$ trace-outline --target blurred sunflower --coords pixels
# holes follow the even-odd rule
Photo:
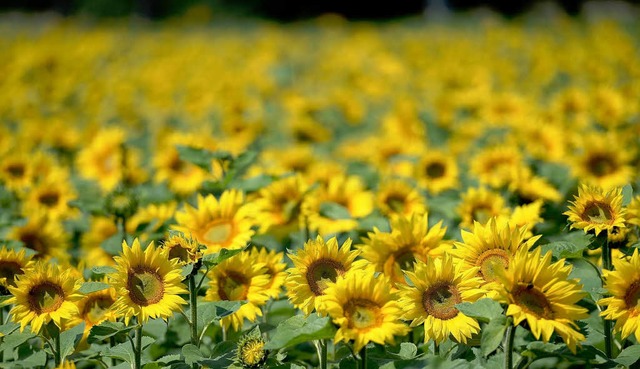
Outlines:
[[[487,148],[476,154],[470,164],[470,172],[477,177],[482,184],[487,184],[494,188],[499,188],[508,184],[511,180],[515,169],[522,165],[522,153],[514,146],[510,145],[508,146],[503,146]]]
[[[258,219],[260,223],[260,232],[272,234],[278,239],[282,239],[290,233],[299,229],[300,223],[301,204],[307,192],[309,187],[304,181],[300,174],[280,179],[260,189],[255,202],[255,206],[260,209],[262,216]]]
[[[162,244],[162,248],[168,251],[168,260],[177,259],[180,265],[184,265],[197,262],[196,261],[201,257],[198,249],[199,245],[195,240],[180,233],[172,233]]]
[[[474,227],[474,222],[478,222],[484,224],[492,217],[507,216],[510,210],[506,207],[504,199],[498,193],[482,188],[469,188],[466,192],[461,195],[461,203],[456,209],[461,218],[460,227],[468,229]]]
[[[359,254],[357,250],[350,250],[351,240],[347,239],[342,246],[338,246],[338,240],[334,237],[325,242],[319,235],[315,240],[310,240],[304,244],[304,248],[293,253],[290,250],[288,255],[294,265],[288,272],[285,282],[288,297],[294,306],[300,309],[308,316],[317,306],[317,297],[323,295],[328,282],[335,282],[337,277],[343,275],[352,268],[359,269],[367,265],[365,260],[354,261]]]
[[[285,271],[286,265],[283,261],[284,254],[282,252],[278,253],[274,250],[269,251],[265,248],[256,249],[255,247],[250,250],[250,255],[254,262],[264,265],[266,269],[265,272],[270,278],[269,283],[265,288],[267,295],[271,298],[278,298],[279,296],[286,278],[287,273]]]
[[[561,200],[562,196],[558,190],[550,184],[546,178],[537,176],[533,174],[529,167],[525,166],[521,166],[513,169],[508,187],[510,191],[516,194],[521,201],[528,203],[538,200],[557,202]]]
[[[78,169],[81,175],[86,178],[95,180],[99,183],[101,188],[106,191],[112,190],[123,178],[124,173],[123,164],[123,147],[126,137],[126,131],[116,128],[101,130],[94,136],[93,140],[80,151],[76,159]]]
[[[132,317],[136,317],[139,324],[144,324],[150,318],[161,318],[165,320],[173,315],[175,311],[181,310],[181,305],[186,304],[185,300],[178,295],[188,293],[182,282],[181,269],[177,259],[168,260],[168,251],[156,248],[152,241],[143,252],[137,237],[130,246],[123,240],[121,256],[114,257],[117,271],[110,275],[110,283],[117,291],[117,299],[112,306],[117,315],[123,317],[127,326]]]
[[[16,191],[22,191],[29,187],[32,183],[34,175],[34,165],[28,153],[15,151],[5,156],[0,161],[0,179],[6,188]]]
[[[70,257],[67,252],[68,239],[60,222],[46,219],[45,214],[40,213],[30,218],[27,223],[21,226],[16,226],[11,229],[6,238],[16,240],[22,242],[24,246],[36,252],[34,256],[35,259],[51,258],[55,258],[59,260],[66,260]]]
[[[630,202],[627,206],[627,214],[626,218],[628,223],[633,225],[640,226],[640,195],[636,195]]]
[[[526,320],[531,331],[535,338],[548,342],[554,331],[562,338],[570,350],[575,354],[577,345],[586,338],[579,331],[575,321],[588,318],[588,310],[576,304],[586,295],[577,279],[568,279],[572,266],[566,264],[564,259],[551,263],[552,254],[548,251],[542,258],[540,247],[531,252],[522,247],[510,261],[508,267],[498,274],[500,288],[498,292],[498,300],[508,305],[506,314],[513,317],[515,326]]]
[[[191,234],[199,243],[207,246],[204,253],[213,253],[218,252],[222,249],[238,249],[244,247],[255,233],[252,228],[255,224],[256,213],[254,205],[246,202],[242,192],[235,190],[225,190],[218,200],[212,194],[205,197],[198,195],[196,208],[186,204],[182,211],[178,211],[175,216],[177,223],[172,228],[185,234]]]
[[[331,317],[334,323],[339,327],[334,338],[335,343],[353,341],[353,349],[357,353],[371,341],[382,345],[394,343],[394,336],[405,336],[410,329],[400,321],[402,311],[396,295],[389,287],[390,279],[382,275],[376,276],[372,269],[363,270],[351,270],[342,277],[338,277],[336,281],[327,283],[324,295],[318,299],[318,311]]]
[[[52,219],[66,219],[78,214],[77,209],[71,208],[68,203],[77,197],[76,191],[72,186],[67,173],[61,169],[52,172],[31,188],[26,195],[23,204],[23,214],[27,216],[33,214],[45,214]]]
[[[515,207],[509,219],[510,223],[515,226],[528,229],[524,238],[529,238],[533,236],[532,231],[536,225],[544,221],[544,219],[540,216],[541,214],[543,204],[542,200],[536,200],[536,201],[523,205]]]
[[[452,257],[446,255],[441,258],[427,258],[425,262],[416,262],[413,272],[405,272],[412,285],[400,285],[399,302],[404,312],[402,319],[411,320],[411,328],[424,323],[425,335],[425,344],[430,338],[438,344],[452,336],[457,342],[464,343],[474,334],[479,332],[480,326],[474,318],[468,317],[458,310],[455,305],[464,302],[473,302],[485,295],[485,291],[479,288],[483,281],[477,276],[479,268],[475,267],[468,268],[462,263],[455,263]]]
[[[609,190],[617,186],[622,186],[630,182],[634,172],[631,163],[635,153],[632,145],[624,145],[630,149],[625,150],[619,150],[623,138],[611,135],[603,135],[598,133],[594,133],[584,137],[581,146],[582,152],[572,159],[571,163],[574,175],[578,178],[579,182],[585,182],[591,185],[600,187],[605,190]]]
[[[225,329],[231,326],[236,332],[241,329],[245,319],[255,323],[258,316],[262,316],[261,306],[269,300],[270,292],[269,288],[271,281],[271,277],[268,273],[264,263],[256,263],[248,251],[243,251],[215,266],[209,273],[209,288],[206,293],[205,300],[212,301],[247,301],[237,311],[230,315],[221,319],[220,323]]]
[[[30,324],[32,333],[39,333],[42,326],[52,321],[62,330],[66,327],[67,323],[76,317],[79,312],[75,303],[83,297],[79,292],[82,281],[77,279],[72,273],[71,269],[65,269],[57,265],[42,261],[37,261],[24,271],[25,273],[17,276],[14,286],[8,286],[9,290],[13,296],[5,302],[14,305],[10,312],[12,321],[20,324],[20,330],[23,331],[26,326]]]
[[[511,260],[519,249],[529,250],[541,236],[527,237],[527,228],[515,226],[503,219],[491,218],[485,226],[477,222],[474,225],[473,232],[461,231],[463,242],[454,242],[455,248],[448,252],[462,263],[464,269],[478,268],[478,274],[487,290],[493,290],[498,287],[497,283],[499,274],[510,265]]]
[[[0,250],[0,286],[5,289],[11,286],[15,286],[15,278],[20,275],[24,274],[25,269],[32,264],[31,260],[32,256],[27,256],[25,250],[21,250],[17,252],[14,250],[9,250],[3,246]]]
[[[627,260],[616,258],[612,258],[614,269],[611,271],[605,271],[605,283],[604,288],[608,291],[611,296],[599,300],[598,304],[607,308],[599,314],[606,319],[616,321],[614,328],[615,332],[620,332],[621,336],[623,340],[632,335],[640,342],[640,255],[637,248],[633,252],[632,256]]]
[[[80,300],[76,302],[79,313],[70,323],[70,325],[76,325],[85,322],[85,327],[83,337],[86,338],[89,334],[92,327],[99,324],[104,321],[108,321],[115,322],[118,316],[112,307],[117,299],[116,289],[113,286],[108,288],[87,294]],[[108,280],[105,276],[100,282],[108,283]]]
[[[436,194],[449,189],[456,189],[459,185],[458,180],[459,172],[455,156],[451,154],[436,150],[430,150],[420,157],[414,168],[413,176],[421,186],[425,188],[432,194]]]
[[[448,247],[442,242],[447,228],[442,226],[442,220],[429,229],[428,222],[428,214],[424,214],[415,214],[410,217],[395,217],[390,220],[391,232],[381,232],[376,228],[368,234],[368,238],[362,238],[364,244],[358,245],[364,259],[374,265],[376,271],[382,272],[392,280],[394,284],[406,284],[403,271],[412,271],[416,260],[425,261],[427,256],[433,257],[442,255]]]
[[[622,192],[621,188],[615,188],[605,192],[602,188],[592,187],[584,184],[579,187],[577,196],[574,196],[574,201],[570,201],[569,211],[562,213],[568,216],[568,221],[571,223],[570,228],[583,229],[585,233],[592,231],[597,235],[602,231],[611,232],[615,227],[620,228],[625,228],[625,217],[626,209],[622,207]]]
[[[419,192],[405,181],[398,179],[389,179],[381,183],[376,194],[376,205],[384,215],[392,217],[398,215],[408,217],[415,213],[421,214],[426,212],[426,202]]]

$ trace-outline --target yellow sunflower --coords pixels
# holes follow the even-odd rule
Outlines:
[[[414,169],[413,178],[417,179],[419,184],[426,189],[432,194],[437,194],[445,190],[457,188],[459,184],[458,181],[459,171],[455,156],[451,154],[435,150],[430,150],[420,158]]]
[[[395,217],[390,220],[391,232],[381,232],[376,228],[368,234],[368,238],[363,238],[364,244],[358,245],[364,259],[374,265],[376,271],[382,272],[396,284],[401,284],[405,283],[403,271],[412,270],[415,260],[425,261],[426,256],[436,257],[443,254],[448,247],[443,241],[446,230],[441,221],[429,229],[428,222],[428,214],[415,214],[410,217]]]
[[[23,214],[28,215],[42,213],[53,219],[64,219],[69,218],[77,214],[77,209],[71,208],[68,204],[68,202],[75,199],[77,195],[71,184],[67,173],[61,170],[56,170],[48,175],[29,190],[23,203]]]
[[[542,200],[536,200],[536,201],[523,205],[515,207],[509,218],[509,222],[513,225],[527,229],[526,238],[529,238],[533,236],[532,229],[538,224],[545,220],[540,216],[543,204]]]
[[[598,133],[594,133],[586,136],[581,144],[582,152],[571,161],[574,174],[580,182],[585,182],[591,185],[601,187],[605,190],[609,190],[617,186],[622,186],[629,182],[633,176],[634,170],[631,164],[634,156],[634,152],[633,145],[626,145],[627,150],[619,150],[622,141],[621,137],[610,135],[605,135]]]
[[[574,197],[575,201],[570,202],[569,210],[563,214],[568,216],[568,221],[571,222],[570,228],[583,229],[585,233],[593,230],[596,236],[603,231],[610,232],[616,227],[621,228],[625,228],[625,216],[626,210],[622,206],[622,193],[621,188],[615,188],[606,192],[599,188],[582,184],[578,190],[578,195]]]
[[[374,342],[382,345],[394,343],[394,336],[405,336],[410,328],[400,321],[402,311],[396,295],[389,287],[391,281],[383,275],[375,276],[373,269],[364,269],[362,270],[353,270],[340,277],[334,282],[328,282],[324,294],[318,300],[318,311],[331,317],[334,323],[339,327],[334,338],[336,343],[343,341],[347,343],[353,341],[354,351],[358,352],[370,342]]]
[[[599,300],[597,303],[607,308],[600,314],[606,319],[616,321],[614,328],[615,332],[620,332],[621,336],[623,340],[633,334],[639,342],[640,340],[640,255],[636,248],[629,260],[613,258],[614,271],[605,271],[605,287],[611,296]]]
[[[172,316],[175,311],[180,311],[181,305],[187,302],[178,295],[189,293],[181,282],[182,278],[178,260],[174,259],[169,260],[167,251],[156,248],[152,241],[143,252],[137,237],[130,247],[124,240],[122,246],[123,250],[121,256],[114,257],[117,271],[110,275],[110,283],[116,290],[118,297],[112,308],[119,316],[123,316],[127,325],[132,317],[137,317],[139,323],[143,324],[150,318],[161,318],[166,319]]]
[[[514,146],[500,146],[498,147],[486,148],[478,154],[476,154],[470,164],[470,172],[477,177],[482,184],[487,184],[495,189],[506,185],[511,181],[514,170],[522,165],[522,155],[519,149]]]
[[[479,267],[466,268],[462,263],[454,263],[454,259],[446,255],[441,258],[427,258],[426,263],[417,262],[413,272],[405,272],[412,285],[400,285],[399,302],[404,312],[402,319],[411,320],[411,328],[424,323],[425,335],[425,342],[431,339],[438,344],[447,339],[452,335],[457,342],[465,343],[473,334],[478,333],[480,328],[478,322],[474,319],[466,316],[457,309],[455,305],[464,302],[473,302],[485,295],[485,291],[479,288],[483,281],[477,275]]]
[[[500,287],[498,291],[498,300],[508,305],[506,314],[513,317],[515,326],[526,319],[533,336],[548,343],[554,331],[562,338],[570,350],[575,354],[577,345],[586,338],[579,331],[575,321],[588,317],[588,309],[576,305],[586,294],[577,280],[568,278],[572,268],[562,259],[555,263],[551,262],[552,253],[548,251],[542,258],[540,247],[531,252],[522,247],[510,261],[508,267],[499,273]]]
[[[522,249],[529,250],[541,236],[527,237],[527,228],[516,226],[503,219],[491,218],[487,224],[483,225],[477,222],[474,225],[473,232],[461,231],[463,242],[454,242],[455,248],[448,252],[457,259],[467,269],[478,268],[478,274],[486,288],[492,290],[498,287],[496,284],[500,271],[508,267],[511,260],[518,250]]]
[[[262,215],[259,219],[261,233],[269,233],[280,239],[299,229],[300,223],[301,204],[308,190],[309,186],[306,184],[301,175],[297,174],[296,175],[280,179],[259,190],[255,205],[260,211]]]
[[[335,281],[337,277],[343,275],[352,268],[360,269],[366,265],[366,261],[362,260],[354,261],[360,251],[350,250],[351,240],[347,239],[342,246],[338,246],[338,240],[334,237],[325,242],[319,235],[315,240],[310,240],[304,244],[304,248],[294,253],[289,252],[289,257],[295,266],[288,271],[285,283],[288,297],[295,307],[299,308],[307,315],[317,308],[317,297],[323,295],[328,282]]]
[[[0,161],[0,179],[6,188],[16,191],[23,191],[31,185],[35,174],[35,170],[33,160],[30,160],[31,155],[25,152],[14,152],[5,156]]]
[[[509,209],[506,207],[504,199],[498,193],[482,188],[469,188],[461,197],[461,202],[457,209],[457,211],[461,218],[460,227],[468,229],[474,227],[474,222],[478,222],[484,224],[492,217],[505,216],[509,214]]]
[[[508,188],[511,192],[515,193],[519,198],[525,202],[532,202],[538,200],[557,202],[561,200],[562,196],[558,190],[554,187],[543,177],[535,176],[529,168],[525,166],[521,166],[513,170]]]
[[[5,302],[14,305],[10,312],[12,321],[20,324],[21,332],[30,323],[32,332],[38,333],[43,325],[53,321],[60,329],[64,329],[68,322],[75,318],[79,312],[75,303],[83,297],[78,291],[83,281],[76,278],[71,268],[65,268],[39,260],[16,278],[15,285],[7,287],[13,296]]]
[[[255,323],[258,316],[262,316],[261,307],[269,300],[269,286],[271,282],[271,277],[268,273],[264,263],[256,263],[248,251],[243,251],[215,266],[209,273],[209,288],[206,293],[205,300],[212,301],[247,301],[236,312],[222,319],[220,323],[225,329],[231,326],[236,332],[241,329],[245,319]]]
[[[138,228],[147,225],[145,229],[150,232],[158,231],[166,222],[173,218],[177,208],[177,203],[173,201],[160,204],[150,204],[140,208],[136,212],[131,218],[127,219],[127,231],[134,234]]]
[[[640,226],[640,195],[636,195],[627,206],[627,213],[626,218],[628,223],[633,225]]]
[[[191,234],[199,243],[207,246],[204,253],[213,253],[218,252],[222,249],[238,249],[244,247],[250,240],[254,233],[251,227],[255,225],[255,207],[250,203],[245,202],[243,193],[236,190],[226,190],[217,200],[212,194],[205,197],[198,195],[196,208],[187,204],[182,211],[178,211],[175,216],[178,224],[173,226],[172,228],[185,234]]]
[[[280,294],[283,285],[287,275],[285,271],[286,265],[283,261],[284,254],[282,252],[278,253],[273,250],[269,251],[265,248],[258,249],[253,247],[250,252],[251,258],[257,263],[263,263],[266,269],[265,272],[270,278],[269,284],[265,286],[266,292],[271,298],[277,298]]]
[[[113,287],[109,287],[109,288],[87,294],[80,300],[76,302],[79,313],[70,324],[71,326],[85,322],[85,327],[83,335],[86,338],[89,334],[92,327],[99,324],[104,321],[116,321],[117,317],[116,311],[111,308],[117,299],[116,289]],[[101,282],[108,283],[106,276]]]
[[[7,237],[9,239],[21,241],[25,247],[30,249],[36,252],[34,258],[38,259],[47,258],[55,258],[59,260],[66,260],[70,257],[67,252],[68,242],[68,238],[62,226],[58,221],[49,220],[44,213],[40,213],[31,217],[26,224],[12,228]]]
[[[96,180],[105,191],[110,191],[124,178],[123,157],[123,146],[125,142],[126,134],[124,130],[116,128],[111,128],[99,132],[94,136],[93,140],[78,153],[77,160],[77,166],[81,175],[86,178]]]
[[[408,217],[415,213],[421,214],[426,212],[426,202],[423,196],[414,188],[405,181],[398,179],[389,179],[381,183],[376,195],[376,205],[384,215],[389,216],[399,215]]]
[[[15,286],[15,278],[20,275],[24,274],[24,270],[31,265],[31,256],[27,256],[25,250],[21,250],[17,252],[14,250],[9,250],[3,246],[0,250],[0,286],[6,288],[10,286]]]
[[[168,251],[168,259],[177,259],[180,265],[184,265],[196,262],[201,256],[198,249],[199,245],[195,240],[180,233],[173,233],[162,244],[162,248]]]
[[[76,369],[76,366],[74,362],[65,360],[59,365],[54,369]]]

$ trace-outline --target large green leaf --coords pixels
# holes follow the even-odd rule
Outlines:
[[[200,332],[210,324],[232,314],[238,310],[247,301],[216,301],[210,302],[199,303],[197,307],[198,331]]]
[[[77,344],[82,338],[85,326],[83,322],[81,325],[77,325],[70,329],[60,333],[60,352],[61,360],[64,360],[65,358],[73,353]]]
[[[320,317],[313,315],[306,317],[302,315],[297,315],[286,320],[280,324],[272,335],[270,341],[265,344],[265,349],[276,350],[312,340],[333,338],[335,334],[336,329],[331,322],[329,317]]]
[[[124,342],[110,348],[103,354],[105,357],[109,357],[118,359],[123,360],[129,363],[134,363],[134,353],[130,342]],[[153,337],[143,336],[141,341],[142,345],[142,350],[146,349],[146,348],[156,341]]]
[[[222,249],[217,253],[208,254],[203,257],[203,264],[210,268],[235,255],[243,251],[246,247],[245,248],[229,250],[230,249]]]
[[[617,363],[626,366],[624,367],[629,367],[637,362],[640,358],[640,344],[635,344],[637,345],[630,346],[621,351],[619,355],[613,360]]]
[[[26,332],[15,332],[3,337],[2,345],[0,343],[0,351],[7,353],[13,352],[14,349],[23,344],[32,338],[36,337],[36,335],[30,332],[24,331]]]
[[[91,328],[87,341],[90,343],[100,342],[121,333],[125,334],[134,329],[136,326],[126,326],[120,322],[113,322],[105,321]]]
[[[91,272],[94,274],[100,275],[109,274],[117,272],[117,271],[114,267],[108,266],[96,266],[91,269]]]
[[[324,202],[320,204],[319,213],[324,217],[336,220],[343,219],[351,219],[351,214],[347,208],[339,204],[331,202]]]
[[[5,368],[27,368],[44,367],[46,363],[47,359],[47,355],[44,351],[40,350],[27,357],[24,359],[7,363],[6,367],[5,365],[0,364],[0,367]]]
[[[184,346],[183,346],[181,351],[184,358],[185,362],[189,365],[195,364],[204,359],[204,357],[198,348],[198,347],[192,344],[188,344]]]
[[[189,162],[200,167],[208,172],[211,171],[211,164],[213,160],[230,160],[234,157],[229,152],[225,151],[212,151],[205,149],[179,145],[177,147],[180,159]]]
[[[571,242],[563,241],[559,241],[557,242],[553,242],[546,244],[540,246],[543,255],[550,251],[551,251],[553,256],[558,259],[565,258],[577,258],[581,257],[584,251],[588,246],[583,244],[576,244]]]
[[[633,197],[633,189],[631,185],[630,184],[626,184],[622,189],[622,198],[623,196],[622,202],[622,206],[626,206],[632,201]]]
[[[583,285],[583,291],[587,292],[595,303],[597,301],[601,298],[603,292],[601,279],[600,278],[599,273],[594,265],[583,259],[574,259],[572,262],[573,266],[570,274],[570,278],[578,278]]]
[[[498,316],[490,321],[482,330],[481,335],[481,349],[483,356],[487,356],[498,348],[505,334],[507,327],[507,321],[506,317],[502,316]]]
[[[107,289],[111,286],[110,285],[106,283],[100,282],[86,282],[84,283],[83,283],[79,290],[79,292],[83,294],[87,294]]]
[[[503,313],[503,309],[499,303],[492,299],[488,298],[482,298],[477,301],[472,303],[466,302],[455,305],[457,309],[467,316],[477,319],[484,322],[488,322],[495,318],[500,317]]]

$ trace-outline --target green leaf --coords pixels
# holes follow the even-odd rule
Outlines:
[[[492,299],[488,298],[483,298],[472,303],[466,302],[455,305],[457,306],[455,307],[465,315],[479,320],[484,322],[488,322],[496,318],[500,317],[503,313],[503,309],[499,303]]]
[[[351,214],[347,208],[339,204],[331,202],[324,202],[320,204],[320,215],[324,217],[336,220],[343,219],[351,219]]]
[[[14,349],[28,341],[30,339],[36,337],[36,335],[30,332],[15,332],[3,337],[3,341],[0,345],[0,351],[8,353],[13,352]]]
[[[198,304],[198,309],[197,309],[199,332],[210,324],[236,312],[247,301],[215,301],[213,302],[207,302]]]
[[[400,359],[405,360],[413,359],[417,354],[417,348],[415,344],[407,342],[402,342],[400,345],[400,350],[397,355]]]
[[[234,176],[239,177],[243,175],[256,160],[258,156],[257,151],[249,150],[242,153],[235,158],[232,162],[230,166],[230,170],[234,171]]]
[[[584,251],[588,246],[583,244],[582,245],[564,241],[559,241],[557,242],[553,242],[546,244],[540,246],[543,255],[550,251],[551,251],[553,256],[558,259],[565,258],[577,258],[581,257]]]
[[[640,359],[640,344],[635,344],[637,345],[630,346],[626,348],[622,351],[620,353],[613,361],[619,364],[629,367],[635,363]]]
[[[626,184],[622,189],[622,206],[626,206],[632,201],[633,197],[633,189],[631,185],[630,184]]]
[[[482,329],[481,338],[481,349],[483,356],[487,356],[498,348],[504,336],[505,332],[507,328],[507,320],[505,316],[500,316],[493,319]]]
[[[203,264],[210,268],[218,264],[227,259],[232,257],[241,252],[246,248],[246,245],[245,248],[229,250],[230,249],[222,249],[217,253],[208,254],[203,257]]]
[[[252,177],[243,179],[235,179],[229,183],[229,187],[234,188],[241,190],[245,192],[255,192],[264,187],[268,186],[273,180],[271,176],[266,175],[262,174],[257,176]]]
[[[81,339],[83,335],[85,326],[83,323],[68,330],[64,331],[60,333],[60,352],[61,360],[64,360],[65,358],[73,353],[77,344]]]
[[[181,351],[187,365],[192,365],[204,359],[204,357],[200,351],[195,345],[191,344],[186,344],[188,345],[183,346]]]
[[[188,264],[184,266],[183,266],[181,270],[181,275],[184,277],[190,275],[193,270],[194,265],[192,264]]]
[[[106,357],[116,358],[130,363],[134,363],[134,353],[132,348],[130,342],[124,342],[119,344],[108,349],[103,355]],[[142,340],[142,350],[146,349],[150,345],[156,341],[153,337],[143,336],[141,342]]]
[[[179,158],[200,167],[208,172],[211,171],[211,164],[213,160],[230,160],[234,158],[228,151],[212,151],[205,149],[179,145],[176,147],[179,154]]]
[[[114,267],[108,266],[96,266],[91,269],[91,272],[94,274],[100,275],[109,274],[117,272],[117,271]]]
[[[87,341],[91,343],[99,342],[121,333],[127,333],[135,328],[135,326],[126,326],[120,322],[113,322],[105,321],[91,328]]]
[[[22,360],[7,363],[11,366],[6,366],[7,367],[15,368],[20,367],[25,368],[44,367],[46,363],[47,359],[46,353],[42,350],[40,350]]]
[[[79,292],[83,294],[87,294],[107,289],[111,286],[110,285],[106,283],[100,282],[86,282],[80,287]]]
[[[297,315],[286,320],[280,324],[272,335],[271,340],[265,344],[265,349],[272,350],[276,350],[312,340],[333,338],[335,334],[336,330],[329,317],[319,317],[316,315],[312,315],[305,317],[302,315]]]
[[[601,298],[602,288],[602,282],[599,273],[595,267],[587,261],[583,259],[574,259],[572,262],[572,270],[570,274],[570,278],[575,278],[579,279],[581,284],[583,284],[583,290],[589,293],[591,298],[595,302]]]

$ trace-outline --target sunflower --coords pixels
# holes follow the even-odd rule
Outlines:
[[[171,227],[176,230],[194,236],[198,243],[206,245],[205,253],[213,253],[218,252],[222,249],[238,249],[244,247],[250,240],[254,233],[251,227],[255,225],[255,207],[250,203],[245,202],[243,193],[236,190],[226,190],[217,200],[212,194],[205,197],[198,195],[196,208],[186,204],[184,209],[176,213],[177,224]]]
[[[588,317],[588,310],[576,304],[586,295],[577,279],[568,279],[572,266],[566,264],[564,259],[551,263],[552,254],[548,251],[542,258],[540,247],[531,252],[522,247],[510,261],[508,267],[499,273],[500,287],[498,291],[498,300],[508,305],[506,314],[513,317],[515,326],[526,320],[533,335],[538,339],[548,342],[554,331],[560,335],[571,351],[575,353],[577,344],[585,339],[584,335],[579,332],[575,321]]]
[[[378,189],[376,196],[376,205],[384,215],[389,216],[399,215],[408,217],[415,213],[421,214],[426,212],[426,201],[417,190],[404,181],[399,179],[391,179],[383,182]]]
[[[453,189],[458,187],[458,167],[455,156],[444,151],[430,150],[420,158],[414,168],[413,178],[417,179],[418,183],[432,194],[436,194],[449,189]]]
[[[504,199],[498,193],[482,188],[469,188],[467,192],[462,195],[462,200],[457,209],[457,211],[461,218],[460,227],[468,229],[474,227],[474,222],[478,222],[484,224],[492,217],[504,216],[509,214],[509,210],[505,205]]]
[[[70,361],[64,360],[60,365],[53,369],[76,369],[76,366],[74,362]]]
[[[77,160],[77,166],[80,173],[83,177],[98,181],[102,189],[108,191],[112,190],[123,178],[124,173],[123,168],[123,146],[125,142],[126,134],[124,130],[116,128],[111,128],[99,132],[94,136],[93,140],[78,153]]]
[[[603,231],[611,232],[616,227],[621,228],[625,228],[625,216],[626,210],[622,206],[622,192],[621,188],[615,188],[606,192],[602,189],[597,187],[593,187],[583,184],[578,190],[578,195],[574,197],[575,201],[570,202],[569,210],[563,214],[568,216],[568,221],[571,222],[570,228],[583,229],[585,233],[593,230],[596,236]]]
[[[617,186],[622,186],[630,181],[634,173],[634,169],[631,165],[634,155],[633,145],[626,145],[629,149],[620,151],[619,147],[623,141],[621,137],[610,135],[604,135],[596,133],[585,136],[582,145],[582,152],[571,161],[574,174],[580,182],[585,182],[591,185],[601,187],[605,190],[611,189]]]
[[[561,200],[562,196],[559,191],[548,182],[545,178],[534,175],[530,169],[526,166],[522,166],[513,169],[508,189],[519,197],[522,201],[527,203],[539,200],[557,202]]]
[[[215,266],[209,273],[209,288],[206,293],[205,300],[212,301],[247,301],[237,311],[230,315],[221,319],[220,323],[225,329],[231,326],[236,331],[241,330],[245,318],[254,323],[258,316],[262,316],[261,306],[265,304],[269,298],[269,286],[271,282],[271,277],[268,273],[264,263],[256,263],[248,251],[243,251]]]
[[[259,208],[262,215],[259,219],[260,223],[260,232],[273,234],[279,239],[283,238],[291,232],[298,230],[300,223],[301,204],[308,190],[309,186],[306,184],[301,175],[297,175],[286,177],[273,182],[267,186],[260,189],[255,204],[257,208]]]
[[[85,326],[83,337],[87,337],[89,334],[92,327],[99,324],[104,321],[116,321],[117,317],[116,311],[111,308],[117,299],[117,293],[115,287],[109,287],[109,288],[87,294],[80,300],[76,302],[79,313],[69,325],[75,325],[84,322]],[[101,282],[108,283],[106,276]]]
[[[72,217],[77,214],[77,209],[71,208],[68,204],[68,202],[75,199],[77,195],[70,183],[67,172],[61,170],[56,170],[48,175],[36,185],[29,190],[23,203],[23,214],[27,215],[40,213],[45,214],[50,218],[55,219],[66,219]]]
[[[628,223],[633,225],[640,226],[640,195],[636,195],[627,206],[627,213],[626,218]]]
[[[540,214],[542,210],[543,203],[541,199],[524,205],[515,207],[508,221],[513,225],[527,229],[526,238],[529,238],[533,236],[532,229],[538,224],[544,221]]]
[[[159,230],[169,221],[173,218],[177,208],[177,204],[174,200],[170,202],[159,204],[150,204],[140,208],[138,208],[134,215],[127,219],[127,231],[133,233],[134,233],[142,228],[147,232],[155,232]]]
[[[68,322],[75,318],[79,312],[75,303],[83,297],[78,291],[82,282],[74,276],[72,270],[63,268],[58,265],[51,264],[44,261],[37,261],[26,270],[24,274],[18,275],[15,281],[15,286],[8,286],[9,290],[13,296],[5,302],[14,305],[10,312],[13,321],[20,324],[21,332],[30,323],[32,332],[38,333],[43,325],[53,321],[60,329],[64,329]]]
[[[325,242],[319,235],[315,240],[310,240],[304,244],[304,248],[295,253],[289,252],[289,257],[295,266],[288,271],[285,283],[288,296],[293,305],[308,315],[317,307],[317,297],[323,295],[328,282],[335,281],[337,277],[343,275],[352,268],[361,269],[367,264],[364,260],[354,261],[360,252],[350,250],[351,240],[347,239],[342,246],[338,246],[338,240],[334,237]]]
[[[442,242],[447,228],[443,227],[441,221],[429,229],[428,222],[428,214],[415,214],[410,217],[395,217],[390,220],[391,232],[381,232],[376,228],[368,234],[368,238],[363,238],[364,244],[358,245],[364,259],[374,265],[376,271],[382,272],[396,284],[401,284],[405,283],[403,271],[412,270],[415,261],[420,260],[424,261],[427,256],[435,257],[443,254],[447,246]]]
[[[527,227],[518,227],[503,219],[493,218],[485,225],[475,222],[473,232],[462,230],[461,235],[464,242],[454,242],[455,248],[448,252],[457,259],[467,269],[478,268],[478,274],[486,288],[492,290],[498,288],[496,284],[500,271],[508,267],[511,260],[518,250],[522,249],[529,250],[541,236],[527,237]]]
[[[35,170],[33,160],[29,160],[32,156],[25,152],[15,152],[3,157],[0,161],[0,180],[6,188],[16,191],[23,191],[31,185],[35,174]]]
[[[283,285],[286,278],[286,273],[285,271],[286,265],[283,261],[284,253],[278,253],[273,250],[269,251],[265,248],[257,249],[259,248],[251,248],[250,255],[255,263],[263,263],[266,269],[265,272],[270,278],[269,284],[265,286],[266,292],[271,298],[277,298],[280,294]]]
[[[181,282],[182,278],[178,260],[169,260],[167,251],[156,248],[152,241],[143,252],[137,237],[131,247],[123,240],[121,256],[114,257],[117,271],[110,275],[110,283],[116,290],[118,297],[112,308],[119,316],[123,316],[127,325],[132,317],[137,317],[139,323],[143,324],[150,318],[161,318],[166,319],[172,316],[174,311],[179,311],[182,304],[186,304],[185,300],[178,295],[189,293]]]
[[[62,226],[58,221],[50,220],[42,213],[38,213],[29,219],[27,223],[21,226],[17,226],[11,229],[7,238],[22,242],[24,246],[36,252],[34,258],[38,259],[47,258],[55,258],[59,260],[66,260],[70,257],[67,252],[68,240],[66,235]]]
[[[522,165],[522,155],[519,149],[514,146],[500,146],[498,147],[486,148],[478,154],[476,154],[470,164],[470,172],[477,177],[482,184],[487,184],[495,189],[506,185],[511,181],[514,170]]]
[[[196,262],[201,256],[198,250],[199,245],[195,240],[180,233],[172,233],[162,244],[162,248],[168,251],[168,259],[177,259],[180,265],[184,265]]]
[[[477,276],[479,267],[465,268],[462,263],[454,263],[454,259],[446,255],[441,258],[427,258],[425,263],[417,261],[413,272],[406,272],[407,278],[411,281],[411,285],[400,285],[399,302],[404,312],[402,319],[411,320],[411,328],[424,323],[425,335],[425,344],[430,338],[438,344],[452,336],[459,342],[464,343],[474,334],[478,333],[480,328],[478,322],[474,319],[466,316],[457,309],[455,305],[464,302],[473,302],[485,295],[485,291],[479,288],[483,281]]]
[[[614,330],[620,333],[623,340],[633,334],[639,342],[640,340],[640,255],[637,248],[628,260],[613,258],[614,271],[605,271],[605,287],[611,296],[602,299],[598,301],[599,305],[606,306],[605,310],[601,312],[601,316],[608,320],[616,320]]]
[[[370,342],[374,342],[383,345],[387,343],[394,344],[394,336],[402,336],[408,333],[409,327],[400,322],[401,308],[396,295],[389,287],[390,279],[381,274],[376,277],[372,269],[364,269],[362,270],[353,270],[340,277],[334,282],[328,282],[324,294],[318,300],[318,311],[331,317],[334,323],[339,327],[335,335],[335,343],[353,341],[354,351],[358,352]]]
[[[0,286],[5,289],[11,286],[15,286],[15,278],[20,275],[24,274],[24,270],[31,265],[31,256],[27,256],[24,249],[17,252],[14,250],[9,250],[3,246],[0,250]]]

